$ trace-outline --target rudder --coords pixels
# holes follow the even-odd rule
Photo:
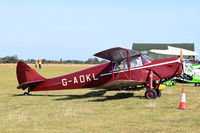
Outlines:
[[[19,61],[17,65],[16,71],[17,75],[17,77],[19,85],[17,88],[20,89],[20,88],[24,90],[25,89],[29,87],[32,87],[41,82],[45,80],[45,78],[39,74],[33,69],[25,63],[23,61]]]

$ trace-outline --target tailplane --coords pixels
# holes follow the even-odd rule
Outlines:
[[[19,61],[17,65],[16,72],[17,73],[17,77],[19,85],[17,88],[20,89],[26,90],[24,89],[29,88],[31,89],[36,87],[37,85],[45,80],[45,78],[39,74],[33,69],[30,67],[25,63],[21,61]]]

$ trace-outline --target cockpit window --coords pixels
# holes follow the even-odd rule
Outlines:
[[[137,57],[132,57],[130,61],[130,66],[131,68],[134,67],[142,66],[143,64],[141,56],[135,56]]]
[[[127,59],[126,61],[125,59],[121,61],[116,63],[115,66],[114,70],[117,71],[124,70],[128,69],[127,63]]]
[[[150,57],[146,55],[141,55],[142,60],[144,65],[152,62],[153,59]]]
[[[130,68],[141,66],[142,66],[151,62],[153,59],[152,60],[149,56],[143,55],[139,55],[141,56],[134,56],[130,58]],[[127,70],[128,68],[127,59],[123,59],[125,60],[120,61],[116,63],[115,63],[114,67],[114,71],[116,71]]]

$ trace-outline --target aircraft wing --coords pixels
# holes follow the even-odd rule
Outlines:
[[[118,87],[124,88],[138,85],[142,85],[144,83],[142,82],[141,82],[133,80],[117,80],[110,82],[102,86],[100,87],[102,88],[109,89],[116,88],[120,88]]]
[[[168,49],[166,50],[162,50],[154,49],[150,50],[151,52],[159,54],[170,55],[178,55],[176,56],[180,55],[180,48],[172,47],[173,46],[168,46]],[[185,49],[182,48],[182,51],[183,55],[188,56],[195,56],[200,55],[196,52]]]
[[[126,58],[127,58],[128,53],[130,57],[140,55],[142,54],[138,51],[135,51],[119,47],[115,47],[115,48],[108,49],[95,54],[93,55],[107,60],[109,60],[115,62],[121,61],[122,60]]]

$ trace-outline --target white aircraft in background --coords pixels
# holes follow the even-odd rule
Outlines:
[[[182,49],[182,52],[183,56],[196,56],[200,55],[196,52],[181,48],[174,47],[170,46],[169,45],[167,50],[163,50],[153,49],[149,51],[151,52],[159,54],[170,55],[175,55],[179,56],[180,54],[180,49]]]

